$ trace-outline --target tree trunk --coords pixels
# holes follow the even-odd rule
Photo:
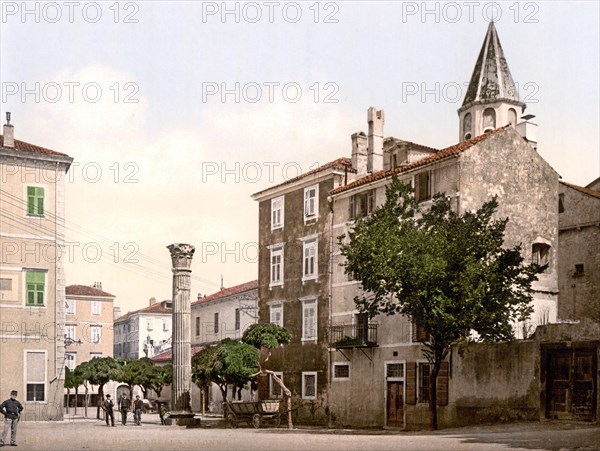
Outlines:
[[[70,388],[67,388],[66,406],[66,411],[67,415],[69,414],[69,410],[70,392]]]
[[[75,387],[75,400],[74,415],[77,415],[78,399],[78,387]]]
[[[434,360],[432,369],[429,376],[429,411],[430,423],[429,421],[430,430],[434,431],[438,429],[437,402],[437,379],[444,356],[443,350],[435,349],[434,352]]]
[[[103,389],[104,384],[100,384],[98,390],[98,395],[97,414],[97,419],[101,419],[100,414],[101,407],[100,409],[100,407],[102,402],[104,398]]]
[[[89,399],[88,388],[86,384],[85,389],[85,393],[84,412],[86,419],[88,416],[88,407]]]

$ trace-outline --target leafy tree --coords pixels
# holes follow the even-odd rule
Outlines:
[[[263,349],[267,349],[267,357],[261,362],[257,357],[258,367],[258,371],[250,376],[253,377],[260,375],[264,376],[270,375],[275,382],[280,386],[287,399],[288,429],[293,429],[291,401],[291,391],[286,387],[281,379],[276,375],[274,371],[266,369],[264,366],[271,356],[272,350],[283,345],[288,344],[291,340],[291,333],[286,329],[277,325],[268,323],[257,323],[249,326],[243,334],[242,341],[254,347],[259,350]]]
[[[69,368],[65,366],[65,373],[64,386],[67,390],[67,395],[66,410],[67,414],[69,413],[70,395],[70,390],[76,388],[74,375],[74,371],[70,370]]]
[[[153,367],[153,375],[149,388],[153,389],[157,395],[158,398],[160,398],[162,390],[164,386],[172,384],[173,378],[173,368],[172,364],[166,364],[168,365],[160,366],[157,365]]]
[[[103,389],[104,385],[111,380],[118,380],[121,372],[121,367],[117,361],[111,357],[95,357],[87,362],[85,376],[91,385],[99,385],[98,392],[97,419],[100,419],[100,404],[104,398]]]
[[[242,386],[250,380],[252,374],[256,372],[259,353],[256,348],[242,342],[226,338],[214,346],[206,348],[196,354],[192,359],[192,381],[202,389],[207,387],[212,381],[219,386],[224,402],[227,402],[227,385],[237,387]]]
[[[137,384],[142,390],[144,397],[147,397],[147,389],[151,387],[154,382],[156,375],[154,363],[148,358],[143,358],[135,360],[126,358],[121,358],[116,360],[120,367],[120,374],[116,380],[125,383],[128,387],[131,399],[133,387]]]
[[[451,207],[450,199],[442,195],[435,195],[430,210],[422,211],[415,201],[412,188],[394,177],[391,184],[386,190],[386,202],[369,216],[358,220],[348,234],[338,237],[342,255],[346,257],[345,272],[361,283],[365,294],[354,298],[359,310],[368,313],[371,318],[378,314],[404,314],[429,333],[429,340],[425,343],[423,353],[431,364],[429,389],[430,429],[437,429],[436,383],[441,364],[453,345],[472,338],[474,330],[478,340],[490,341],[507,340],[513,338],[512,320],[525,320],[532,312],[532,283],[544,268],[534,264],[525,265],[520,246],[503,248],[505,229],[508,219],[492,219],[499,203],[495,197],[475,212],[455,213]]]
[[[75,387],[75,393],[77,398],[79,384],[80,385],[83,385],[85,390],[84,395],[84,415],[87,419],[88,415],[89,395],[89,384],[88,375],[92,370],[90,366],[88,361],[83,362],[76,367],[73,373],[73,378],[80,382]],[[75,414],[77,414],[77,404],[76,402],[75,410]]]

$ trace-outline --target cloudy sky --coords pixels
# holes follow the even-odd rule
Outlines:
[[[350,156],[350,134],[367,128],[366,111],[371,105],[386,110],[385,134],[440,149],[458,142],[457,112],[490,20],[494,19],[511,72],[529,112],[539,126],[539,152],[566,181],[584,186],[599,176],[599,11],[597,2],[305,2],[74,2],[2,2],[1,43],[2,121],[5,111],[11,111],[16,138],[71,155],[74,159],[67,184],[66,237],[73,251],[66,266],[68,285],[102,282],[104,290],[117,295],[116,304],[126,311],[145,307],[152,295],[160,300],[172,297],[168,244],[179,242],[195,244],[192,294],[218,291],[222,274],[226,287],[257,278],[257,205],[249,195],[341,156]]]

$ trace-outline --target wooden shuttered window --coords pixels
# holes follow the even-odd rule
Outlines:
[[[449,398],[448,392],[449,376],[449,362],[443,361],[441,364],[436,383],[436,390],[437,406],[447,406]],[[411,405],[417,405],[417,385],[418,381],[417,376],[417,364],[414,362],[407,362],[406,367],[406,404]],[[429,374],[425,375],[420,375],[418,377],[429,376]]]
[[[416,404],[416,362],[407,362],[406,367],[406,404],[412,405]]]
[[[415,343],[422,342],[426,342],[430,339],[429,334],[426,329],[422,326],[415,322],[413,322],[412,329],[412,342]]]

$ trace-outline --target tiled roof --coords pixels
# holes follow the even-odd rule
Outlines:
[[[167,301],[158,302],[152,305],[132,312],[128,312],[128,313],[116,319],[114,322],[121,322],[127,320],[131,316],[135,314],[143,313],[154,314],[171,314],[173,309],[170,307],[166,307],[163,305],[171,300],[165,300]]]
[[[502,130],[506,129],[510,125],[507,125],[477,136],[471,139],[441,150],[433,154],[411,163],[389,170],[382,170],[354,181],[344,186],[339,187],[331,191],[330,194],[334,195],[351,189],[360,186],[379,180],[426,165],[443,160],[450,157],[457,155],[481,141]]]
[[[283,186],[287,185],[304,178],[330,168],[343,170],[345,169],[352,172],[355,169],[352,169],[352,163],[351,159],[346,157],[342,157],[330,162],[320,166],[312,170],[273,186],[253,194],[253,196],[257,196],[262,194],[274,188]]]
[[[434,148],[402,139],[392,137],[384,138],[384,144],[390,146],[396,145],[401,145],[403,144],[413,149],[425,151],[430,152],[438,152],[439,149]]]
[[[255,281],[248,282],[235,286],[224,289],[205,297],[192,302],[192,305],[194,305],[223,298],[229,296],[241,293],[252,290],[258,288],[258,280],[253,280]]]
[[[578,191],[593,197],[600,199],[600,191],[597,191],[587,188],[576,185],[562,181],[559,182],[562,183],[562,184]]]
[[[114,298],[115,296],[111,294],[96,288],[88,286],[80,285],[71,285],[66,287],[66,296],[82,296],[105,297],[110,297]]]
[[[156,355],[150,359],[156,363],[171,362],[172,360],[172,348],[168,350]],[[199,352],[205,348],[204,346],[192,346],[191,349],[191,355],[192,357]]]
[[[68,155],[35,145],[22,141],[14,139],[14,148],[10,147],[5,147],[6,149],[29,152],[50,155],[63,156],[68,157]],[[0,134],[0,146],[4,147],[4,136]]]

